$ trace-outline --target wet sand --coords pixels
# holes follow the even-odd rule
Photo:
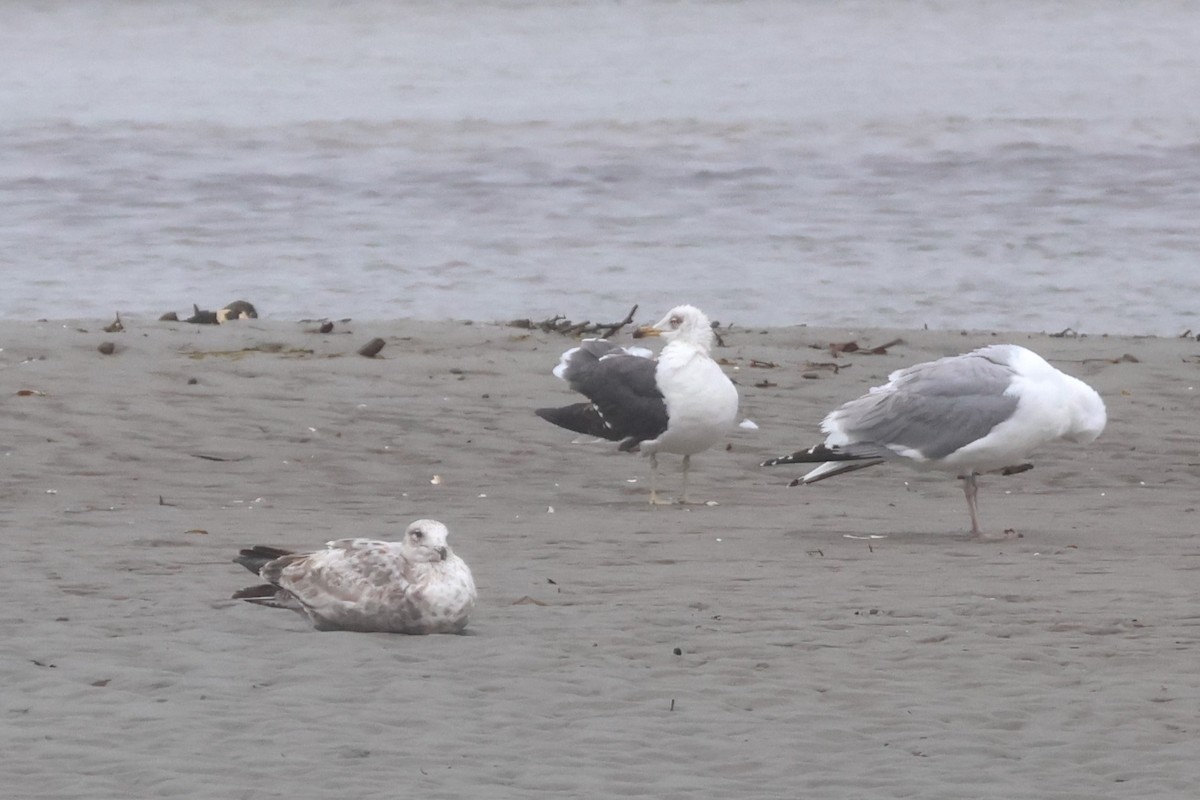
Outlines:
[[[349,322],[322,336],[311,323],[252,321],[217,327],[127,319],[124,333],[103,333],[104,321],[0,322],[4,539],[1,782],[12,797],[549,797],[1091,798],[1191,796],[1200,780],[1200,608],[1196,601],[1200,558],[1200,345],[1194,339],[796,328],[726,331],[721,356],[743,395],[743,412],[760,426],[693,460],[693,496],[718,504],[653,509],[645,503],[648,462],[606,444],[570,444],[572,435],[536,419],[531,409],[574,398],[549,372],[570,339],[484,323]],[[955,479],[886,465],[808,487],[785,487],[800,470],[758,468],[760,460],[817,442],[823,413],[906,365],[1002,340],[1026,345],[1098,389],[1108,404],[1110,427],[1090,448],[1066,444],[1036,454],[1032,472],[980,479],[981,524],[1022,534],[1002,542],[971,541],[963,496]],[[339,536],[391,537],[422,515],[443,520],[479,583],[480,601],[466,635],[419,637],[312,632],[299,616],[227,599],[255,578],[230,561],[242,545],[314,546]],[[829,353],[830,341],[874,346],[899,338],[885,355]],[[662,489],[678,490],[678,458],[663,456]],[[378,359],[354,354],[375,336],[387,341]]]

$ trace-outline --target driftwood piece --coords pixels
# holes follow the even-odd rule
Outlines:
[[[588,320],[581,322],[574,322],[561,315],[556,315],[536,323],[528,318],[511,320],[507,326],[529,330],[540,330],[547,333],[556,333],[566,336],[576,337],[595,334],[600,338],[607,338],[613,335],[626,326],[632,324],[638,305],[634,304],[624,319],[618,322],[606,323],[593,323]]]
[[[1112,364],[1127,363],[1140,363],[1140,359],[1131,354],[1127,353],[1118,357],[1112,358],[1087,358],[1079,360],[1077,363],[1083,364],[1094,363],[1108,363]]]
[[[803,366],[804,371],[800,376],[806,379],[818,379],[820,371],[829,371],[836,375],[843,369],[853,366],[853,364],[839,364],[836,362],[820,362],[806,361]]]
[[[562,315],[558,315],[539,321],[534,321],[528,318],[510,320],[506,326],[526,330],[540,330],[547,333],[557,333],[565,336],[576,337],[587,335],[593,335],[599,338],[609,338],[625,327],[632,324],[639,305],[635,304],[622,321],[607,323],[593,323],[589,320],[575,322]],[[711,325],[717,346],[723,348],[727,346],[721,334],[722,327],[727,333],[733,325],[722,326],[720,322],[713,321]]]
[[[855,341],[832,343],[825,345],[812,345],[812,349],[828,349],[831,355],[835,358],[844,353],[859,353],[873,355],[886,355],[891,347],[903,343],[902,339],[898,338],[874,347],[863,347]]]
[[[195,303],[193,306],[194,312],[193,316],[187,319],[186,322],[194,324],[208,324],[217,325],[220,321],[216,312],[200,309]]]

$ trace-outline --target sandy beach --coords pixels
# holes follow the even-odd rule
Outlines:
[[[651,509],[646,503],[648,461],[607,444],[583,444],[534,416],[532,409],[575,399],[550,372],[570,338],[481,322],[338,322],[328,335],[309,322],[247,321],[217,327],[126,318],[124,332],[104,333],[106,320],[0,321],[3,565],[3,762],[0,779],[7,796],[26,798],[274,797],[583,798],[1185,798],[1200,786],[1200,605],[1196,604],[1200,558],[1200,343],[1193,339],[874,329],[724,329],[719,356],[741,391],[744,414],[760,425],[693,459],[693,496],[716,504]],[[1047,447],[1024,474],[980,479],[982,525],[1021,533],[1009,541],[974,541],[957,480],[887,465],[809,487],[787,488],[800,469],[760,469],[761,460],[818,442],[822,415],[906,365],[1000,341],[1026,345],[1096,388],[1108,403],[1109,427],[1095,445]],[[455,550],[472,566],[481,597],[465,636],[314,633],[299,616],[228,599],[255,578],[230,561],[246,544],[311,547],[340,536],[394,537],[419,516],[447,522]],[[897,340],[884,354],[830,352],[828,344],[855,341],[865,349]],[[678,491],[679,459],[663,456],[662,489]],[[387,341],[377,359],[355,354],[373,336]]]

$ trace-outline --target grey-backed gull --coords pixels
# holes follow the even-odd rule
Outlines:
[[[587,397],[589,401],[558,408],[542,408],[535,411],[543,419],[574,432],[620,442],[620,451],[639,450],[651,459],[651,503],[660,503],[656,489],[658,452],[683,455],[683,486],[679,502],[687,504],[690,457],[713,446],[734,427],[738,409],[738,391],[709,353],[715,339],[709,319],[697,308],[681,304],[654,325],[639,328],[634,337],[660,336],[667,342],[656,359],[644,348],[624,348],[603,339],[590,339],[564,353],[553,374],[567,381],[571,388]]]
[[[269,606],[290,609],[305,615],[316,629],[414,634],[459,633],[464,629],[477,596],[472,574],[466,563],[449,549],[447,526],[435,520],[421,519],[410,524],[399,542],[354,538],[329,541],[323,551],[296,553],[263,545],[243,550],[235,561],[258,575],[267,583],[235,592],[233,598]]]
[[[981,536],[976,505],[976,476],[989,472],[1015,473],[1032,467],[1021,462],[1040,446],[1059,439],[1087,444],[1098,438],[1106,424],[1106,408],[1098,393],[1082,381],[1058,370],[1032,351],[1017,345],[990,345],[965,354],[916,365],[890,373],[888,383],[834,410],[824,418],[820,428],[828,435],[823,444],[766,462],[762,465],[821,462],[819,466],[788,485],[807,484],[888,461],[901,460],[914,467],[953,473],[963,480],[973,534]]]

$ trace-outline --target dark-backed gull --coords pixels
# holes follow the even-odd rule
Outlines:
[[[1106,408],[1098,393],[1082,381],[1058,370],[1032,351],[1018,345],[992,345],[961,355],[924,363],[890,373],[888,383],[832,411],[820,424],[827,437],[823,444],[766,462],[762,465],[821,462],[819,466],[788,485],[807,484],[888,461],[901,460],[914,467],[956,473],[963,481],[973,534],[981,536],[976,507],[976,476],[990,472],[1018,473],[1033,466],[1021,463],[1039,446],[1060,439],[1087,444],[1098,438],[1106,424]]]
[[[674,308],[656,325],[639,328],[634,337],[661,336],[667,342],[656,360],[644,348],[624,348],[603,339],[589,339],[564,353],[553,374],[567,381],[571,388],[587,397],[589,401],[558,408],[540,408],[535,412],[548,422],[578,433],[620,442],[620,451],[639,450],[649,456],[651,469],[651,503],[659,504],[656,488],[657,456],[659,452],[683,455],[683,486],[679,502],[687,503],[690,456],[712,447],[733,428],[738,412],[738,393],[731,381],[709,354],[715,337],[709,320],[701,311],[687,304]]]
[[[241,300],[237,300],[228,304],[215,313],[219,322],[224,322],[242,319],[255,319],[259,316],[254,306],[247,301]]]
[[[330,541],[322,551],[299,553],[263,546],[242,550],[236,561],[268,582],[236,592],[232,597],[268,606],[291,609],[307,616],[316,629],[414,634],[459,633],[464,629],[477,596],[470,568],[449,548],[447,526],[435,520],[421,519],[410,524],[399,542],[355,538]]]

